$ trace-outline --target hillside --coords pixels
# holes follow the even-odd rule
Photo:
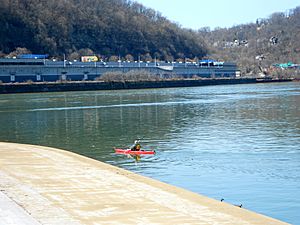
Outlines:
[[[77,58],[81,55],[90,54],[96,54],[108,58],[114,59],[120,56],[124,58],[137,60],[139,56],[143,60],[150,60],[155,57],[155,58],[169,61],[180,58],[186,58],[202,57],[207,54],[207,49],[202,39],[197,33],[187,29],[183,29],[168,20],[155,11],[133,1],[127,0],[12,0],[0,0],[0,53],[7,54],[13,51],[18,47],[27,49],[33,53],[46,53],[52,56],[61,56],[65,53],[68,58]]]
[[[240,25],[226,29],[216,29],[211,32],[208,28],[204,28],[198,31],[200,36],[204,38],[209,48],[209,57],[236,62],[237,62],[243,74],[257,74],[260,72],[270,72],[270,66],[275,63],[284,63],[291,62],[300,64],[300,7],[289,10],[289,13],[274,13],[269,18],[263,19],[257,19],[256,23]]]
[[[38,54],[49,54],[50,56],[63,58],[64,53],[68,59],[78,59],[83,55],[97,55],[106,60],[116,61],[120,57],[125,60],[137,60],[150,61],[154,58],[167,61],[203,58],[212,58],[218,60],[236,62],[241,70],[242,74],[255,75],[262,72],[269,73],[271,65],[275,63],[284,63],[291,62],[300,64],[300,7],[291,10],[287,13],[275,13],[265,19],[257,19],[257,23],[244,24],[228,28],[220,28],[212,31],[208,28],[203,28],[196,31],[181,28],[178,24],[172,23],[156,11],[130,0],[0,0],[0,57],[6,55],[13,56],[17,54],[30,52]]]

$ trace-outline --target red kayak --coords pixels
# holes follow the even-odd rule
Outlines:
[[[115,148],[115,153],[122,154],[135,154],[139,155],[143,154],[147,154],[151,155],[156,153],[155,150],[140,150],[136,151],[129,149],[121,149]]]

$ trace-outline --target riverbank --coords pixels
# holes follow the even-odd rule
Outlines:
[[[267,79],[245,78],[234,79],[228,78],[222,78],[212,79],[208,78],[206,79],[189,79],[171,80],[149,81],[131,81],[121,82],[113,81],[109,82],[97,81],[89,81],[65,82],[41,82],[19,83],[2,83],[0,86],[0,94],[17,93],[25,93],[48,92],[75,91],[109,90],[134,89],[159,88],[188,87],[215,85],[242,84],[258,83],[275,82],[280,82],[293,81],[290,79],[285,79],[275,80]]]
[[[0,142],[0,200],[6,204],[0,204],[0,212],[10,211],[7,213],[0,213],[0,221],[7,222],[4,224],[240,224],[268,224],[277,225],[286,223],[219,201],[214,200],[146,177],[85,157],[66,151],[47,147]],[[23,223],[11,223],[19,217],[30,218]]]

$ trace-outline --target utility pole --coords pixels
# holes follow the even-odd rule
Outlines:
[[[140,55],[138,55],[138,67],[140,67]]]

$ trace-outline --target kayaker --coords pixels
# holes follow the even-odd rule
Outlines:
[[[140,146],[139,140],[135,140],[133,145],[131,146],[131,150],[134,151],[139,151],[141,148],[141,144]]]

